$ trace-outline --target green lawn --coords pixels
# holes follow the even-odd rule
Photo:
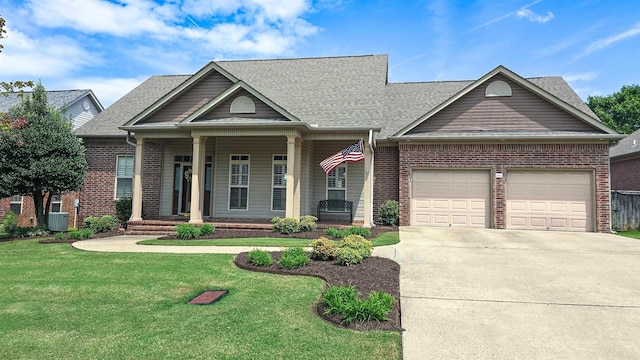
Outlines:
[[[640,230],[635,230],[637,231],[633,231],[619,232],[616,234],[620,235],[633,238],[640,239]]]
[[[357,332],[333,327],[315,316],[311,309],[324,287],[318,278],[274,275],[241,270],[232,265],[232,256],[207,254],[194,255],[178,254],[111,253],[83,252],[65,244],[42,245],[33,240],[0,243],[0,277],[2,284],[0,295],[0,359],[188,359],[206,358],[219,359],[399,359],[401,355],[401,335],[396,332]],[[184,304],[204,289],[229,289],[229,295],[212,305],[199,306]]]
[[[139,241],[138,244],[147,245],[165,245],[188,246],[253,246],[276,247],[309,246],[312,240],[306,239],[282,238],[235,238],[231,239],[220,239],[198,240],[160,240],[156,239]],[[372,240],[374,246],[380,246],[396,244],[399,242],[399,232],[395,231],[383,233]]]

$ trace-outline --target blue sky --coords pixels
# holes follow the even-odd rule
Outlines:
[[[156,74],[192,74],[211,60],[389,54],[389,82],[400,82],[477,79],[500,64],[525,77],[562,75],[585,101],[588,95],[607,95],[619,90],[623,85],[640,84],[640,1],[556,0],[457,1],[253,0],[177,0],[161,1],[139,0],[0,0],[0,13],[7,22],[7,38],[1,40],[5,47],[0,56],[0,81],[39,79],[48,90],[91,88],[104,105],[108,106],[150,76]]]

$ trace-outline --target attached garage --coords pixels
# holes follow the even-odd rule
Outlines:
[[[555,230],[564,231],[593,231],[594,227],[593,213],[594,201],[593,173],[589,171],[508,171],[506,185],[507,190],[506,209],[506,224],[508,229]]]
[[[490,226],[490,172],[486,170],[447,170],[417,169],[412,171],[411,180],[411,225],[478,227],[485,228]]]

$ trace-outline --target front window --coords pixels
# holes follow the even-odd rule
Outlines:
[[[134,155],[117,155],[116,174],[116,181],[115,198],[118,199],[125,197],[132,197],[132,186],[134,170]]]
[[[248,209],[249,172],[249,168],[250,162],[249,155],[231,155],[230,160],[229,200],[229,209],[236,210],[244,210]]]
[[[337,199],[346,200],[346,180],[347,182],[346,174],[346,165],[341,165],[332,170],[327,176],[327,199]],[[331,209],[331,208],[327,210],[345,210],[343,209]]]
[[[274,155],[272,165],[272,210],[286,210],[286,186],[287,164],[287,155]]]
[[[11,197],[10,205],[10,209],[13,213],[17,214],[21,214],[22,213],[22,209],[23,197],[20,195],[16,195]]]
[[[51,205],[51,212],[61,212],[62,210],[62,195],[60,194],[56,194],[58,195],[50,195],[52,196]]]

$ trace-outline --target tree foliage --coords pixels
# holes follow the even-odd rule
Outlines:
[[[640,129],[640,85],[630,85],[628,86],[623,86],[620,91],[607,96],[589,96],[587,99],[587,104],[592,111],[607,125],[618,132],[628,134]]]
[[[23,195],[32,196],[38,224],[46,224],[52,195],[80,189],[84,181],[87,165],[82,142],[73,132],[71,122],[67,119],[54,107],[48,105],[45,90],[41,84],[37,84],[32,94],[26,94],[21,103],[12,108],[0,120],[0,198],[15,195]]]

